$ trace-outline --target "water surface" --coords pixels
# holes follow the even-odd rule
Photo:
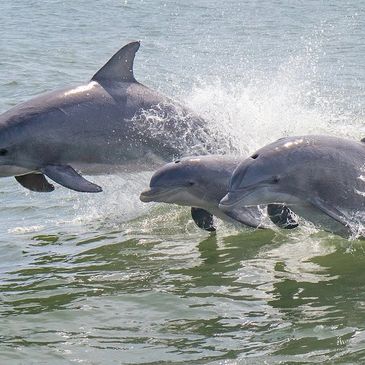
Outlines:
[[[138,193],[147,186],[150,172],[138,174],[92,178],[104,187],[104,193],[95,195],[77,194],[58,186],[54,193],[46,195],[27,192],[12,178],[0,179],[0,319],[0,363],[5,364],[222,364],[365,363],[365,247],[362,241],[349,241],[306,226],[294,232],[239,230],[221,223],[217,235],[200,231],[191,221],[188,209],[158,205],[146,206],[138,201]],[[357,139],[364,137],[365,83],[365,4],[361,1],[335,2],[299,1],[144,1],[33,1],[7,0],[0,3],[1,54],[0,63],[0,112],[41,92],[87,81],[115,51],[130,40],[139,39],[143,42],[135,61],[135,75],[139,81],[185,103],[206,119],[211,126],[242,152],[248,152],[285,135],[323,133]]]

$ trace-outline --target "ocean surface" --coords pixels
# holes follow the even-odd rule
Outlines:
[[[104,187],[104,193],[93,195],[72,192],[59,186],[51,195],[28,192],[12,178],[0,178],[0,364],[316,364],[365,364],[365,242],[355,239],[347,240],[318,230],[308,223],[293,231],[237,229],[220,221],[216,235],[201,231],[192,223],[188,208],[139,203],[138,195],[148,184],[150,172],[92,178]],[[265,1],[211,0],[195,1],[119,0],[87,1],[48,0],[42,1],[2,0],[0,4],[0,112],[45,91],[85,82],[122,46],[131,40],[142,40],[135,62],[135,77],[141,82],[189,106],[244,154],[283,136],[320,133],[359,139],[365,136],[365,1]]]

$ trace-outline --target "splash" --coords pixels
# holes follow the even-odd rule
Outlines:
[[[172,156],[176,157],[196,155],[203,155],[213,153],[225,154],[233,151],[232,146],[226,136],[216,133],[212,133],[211,124],[209,121],[205,121],[195,113],[174,102],[167,101],[147,110],[143,110],[132,119],[131,123],[140,137],[141,141],[151,146],[158,155],[164,157],[168,160],[172,160]]]
[[[328,81],[333,75],[328,71],[320,70],[321,42],[317,40],[307,44],[303,52],[290,57],[273,72],[268,73],[252,70],[241,71],[245,74],[240,79],[228,80],[217,77],[211,80],[198,80],[190,93],[185,96],[185,102],[208,122],[210,128],[217,135],[221,135],[241,153],[250,153],[266,144],[286,136],[312,134],[323,134],[360,140],[364,136],[365,132],[363,113],[355,99],[352,103],[346,95],[346,91],[328,85]],[[351,104],[344,105],[345,101]]]

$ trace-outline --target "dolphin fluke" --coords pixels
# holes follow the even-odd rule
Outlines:
[[[19,176],[15,176],[15,179],[24,187],[32,191],[39,192],[51,192],[54,190],[54,186],[48,182],[44,175],[43,174],[35,173],[32,173],[28,174]]]
[[[92,183],[84,178],[74,170],[71,166],[65,165],[50,165],[42,168],[42,172],[51,179],[61,185],[67,188],[80,192],[85,192],[94,193],[101,192],[102,188],[96,184]]]
[[[114,81],[135,82],[133,71],[133,66],[135,55],[138,50],[140,46],[140,41],[135,41],[126,45],[113,55],[109,61],[92,77],[92,81],[102,82],[103,81]]]

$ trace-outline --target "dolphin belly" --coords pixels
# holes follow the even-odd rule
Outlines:
[[[24,175],[33,172],[33,170],[24,167],[11,165],[2,165],[0,171],[0,177],[6,177]]]

